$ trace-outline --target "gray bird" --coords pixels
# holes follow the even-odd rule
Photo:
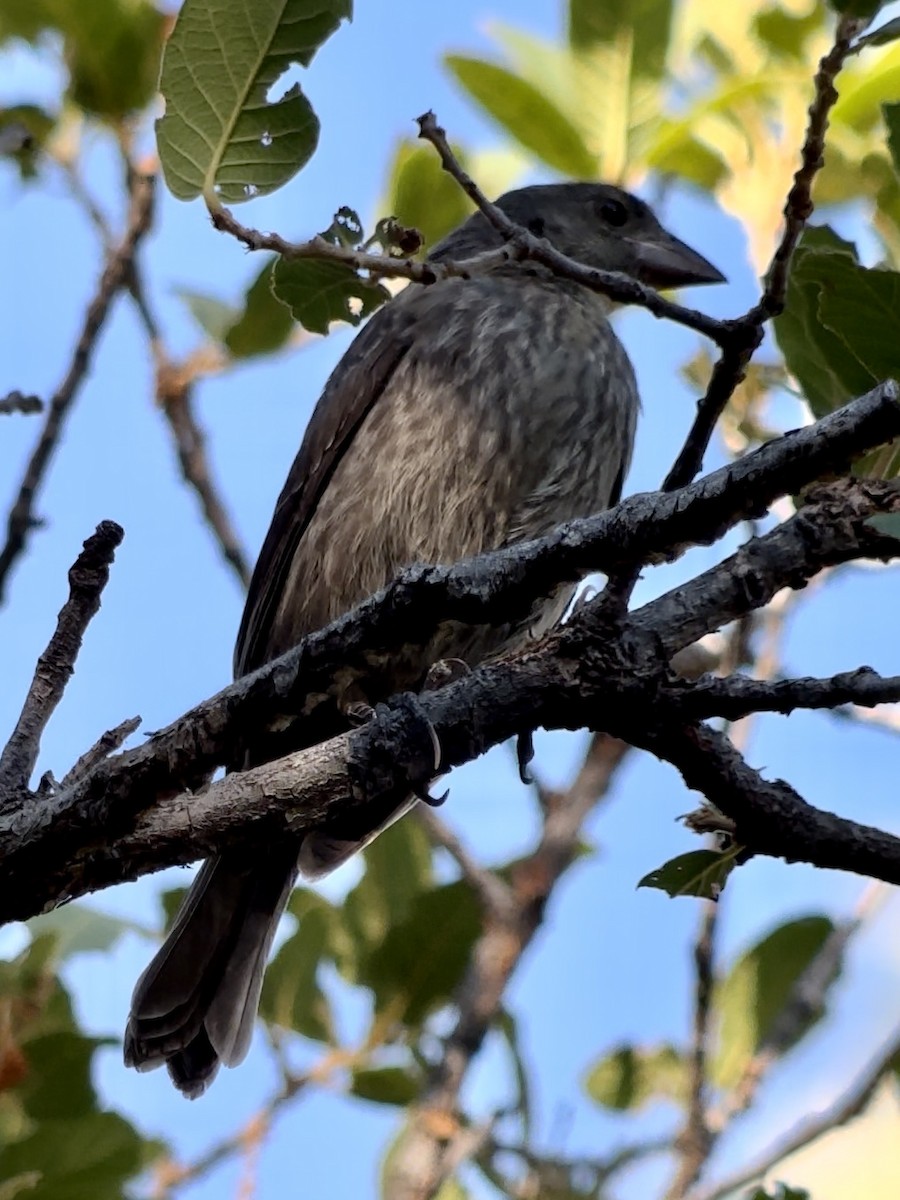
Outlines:
[[[320,399],[279,499],[252,580],[235,652],[235,676],[255,670],[372,594],[412,563],[452,563],[467,556],[546,533],[566,520],[594,513],[618,501],[630,461],[639,401],[632,365],[608,321],[610,300],[531,262],[508,263],[484,275],[408,287],[373,316],[334,370]],[[202,1094],[222,1063],[236,1066],[249,1049],[268,951],[298,872],[316,879],[342,863],[411,806],[404,804],[253,852],[231,850],[204,863],[164,944],[136,984],[125,1040],[125,1062],[143,1071],[166,1063],[175,1085],[189,1098]],[[512,191],[497,202],[512,219],[575,259],[662,288],[719,282],[725,278],[708,261],[662,228],[646,204],[614,186],[567,182]],[[454,657],[473,665],[542,633],[559,620],[572,595],[568,586],[536,607],[527,623],[500,629],[458,629],[415,661],[388,663],[382,676],[343,697],[330,723],[305,736],[309,744],[347,728],[346,707],[355,702],[377,703],[398,690],[421,685],[435,660]],[[459,259],[500,245],[502,239],[481,214],[473,215],[433,250],[432,260]],[[279,749],[273,741],[246,749],[243,766],[273,758]]]

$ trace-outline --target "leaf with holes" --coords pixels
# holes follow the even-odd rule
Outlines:
[[[270,99],[271,88],[294,63],[307,67],[319,47],[351,13],[352,0],[206,0],[185,0],[164,55],[160,86],[166,102],[166,113],[156,124],[159,153],[167,185],[176,197],[187,200],[202,194],[214,205],[216,197],[231,204],[272,192],[288,181],[308,160],[316,148],[320,123],[298,84],[290,87],[279,99]]]

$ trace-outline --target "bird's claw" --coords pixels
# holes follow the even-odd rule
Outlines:
[[[516,749],[519,778],[523,784],[528,785],[533,783],[534,779],[528,768],[534,757],[533,733],[529,730],[519,733],[516,740]]]

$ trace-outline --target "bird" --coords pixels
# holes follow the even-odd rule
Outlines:
[[[530,259],[509,259],[480,273],[409,284],[365,323],[327,381],[278,500],[250,585],[233,658],[236,678],[269,662],[389,583],[404,567],[417,563],[444,564],[549,532],[564,521],[593,514],[619,502],[631,458],[640,401],[632,364],[608,320],[613,307],[609,298]],[[317,879],[343,863],[417,801],[413,799],[258,849],[230,849],[204,862],[163,944],[135,986],[124,1042],[125,1063],[145,1071],[165,1064],[176,1087],[189,1099],[201,1095],[222,1065],[239,1065],[249,1049],[268,952],[297,875]],[[531,185],[502,195],[495,204],[516,224],[587,266],[620,272],[656,289],[722,282],[725,278],[706,258],[664,229],[646,202],[616,186],[591,181]],[[349,688],[312,741],[346,730],[353,705],[374,705],[401,690],[420,687],[437,660],[460,659],[469,667],[526,644],[559,622],[575,590],[569,585],[536,603],[527,620],[499,628],[453,626],[442,642],[385,664],[383,671]],[[426,262],[458,261],[503,245],[503,238],[479,210],[434,247]],[[277,757],[276,743],[244,747],[244,767]]]

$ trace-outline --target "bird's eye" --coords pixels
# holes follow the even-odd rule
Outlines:
[[[527,227],[532,234],[537,237],[543,237],[544,233],[545,223],[543,218],[537,217],[529,221]]]
[[[610,225],[614,227],[620,227],[624,225],[628,218],[628,212],[625,205],[621,201],[615,200],[607,200],[602,203],[599,210],[602,218]]]

